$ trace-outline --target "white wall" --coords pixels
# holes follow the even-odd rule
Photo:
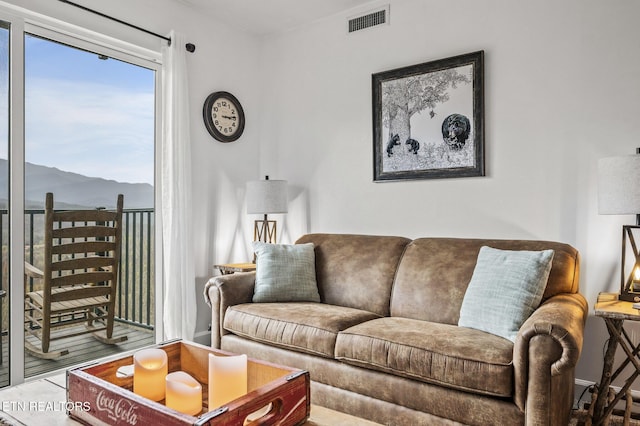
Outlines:
[[[191,118],[193,214],[194,244],[197,302],[198,315],[196,333],[200,334],[199,340],[208,341],[209,335],[207,328],[210,321],[210,310],[205,304],[202,295],[204,284],[212,274],[212,265],[217,262],[248,259],[247,245],[236,243],[244,241],[246,215],[239,213],[243,202],[245,181],[258,178],[258,128],[256,119],[259,115],[258,42],[255,38],[175,1],[165,0],[113,0],[106,2],[78,2],[89,7],[160,34],[167,34],[173,29],[184,34],[196,47],[195,53],[188,55]],[[91,14],[58,1],[46,0],[10,0],[9,2],[27,9],[149,48],[159,49],[164,41]],[[204,128],[202,116],[202,105],[209,93],[223,89],[234,94],[243,104],[247,120],[244,136],[234,143],[224,144],[214,140]]]
[[[581,290],[593,308],[598,292],[617,289],[620,225],[634,222],[632,217],[598,216],[595,166],[599,157],[634,153],[637,145],[637,118],[640,113],[639,52],[640,26],[635,22],[640,13],[640,3],[633,0],[581,0],[503,1],[390,0],[335,16],[266,40],[262,53],[264,92],[260,117],[261,169],[289,181],[293,188],[292,206],[286,218],[287,238],[294,240],[303,232],[332,232],[394,234],[410,237],[435,236],[544,239],[568,242],[580,250],[582,258]],[[377,183],[372,182],[371,74],[484,49],[485,55],[486,177]],[[591,317],[588,323],[584,351],[576,377],[598,382],[605,331],[601,320]],[[345,18],[383,3],[391,3],[391,24],[347,36]]]

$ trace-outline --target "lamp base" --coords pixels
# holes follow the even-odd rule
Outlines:
[[[640,302],[640,293],[634,294],[632,293],[634,292],[627,292],[623,293],[618,294],[618,300],[623,301],[631,302],[635,303]]]
[[[621,275],[621,283],[619,300],[634,302],[640,302],[640,251],[636,242],[640,240],[640,226],[623,225],[622,246]]]
[[[254,241],[260,241],[268,243],[276,243],[277,233],[277,222],[274,220],[269,220],[265,219],[263,220],[255,220],[254,225]]]

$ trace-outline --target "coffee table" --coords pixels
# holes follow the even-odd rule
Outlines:
[[[64,408],[66,397],[66,379],[65,372],[59,372],[48,377],[27,382],[23,384],[0,390],[0,416],[10,423],[18,426],[25,425],[39,425],[46,424],[52,426],[65,425],[80,425],[82,424],[68,417]],[[311,416],[304,425],[308,426],[374,426],[378,424],[319,406],[311,405]],[[25,410],[20,408],[33,408]]]

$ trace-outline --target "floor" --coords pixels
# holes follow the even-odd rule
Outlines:
[[[55,360],[44,360],[33,356],[28,353],[25,354],[25,377],[32,377],[86,362],[96,359],[150,345],[155,342],[153,330],[128,325],[116,321],[114,329],[114,336],[121,336],[126,335],[128,340],[116,345],[109,345],[101,343],[89,334],[59,340],[52,342],[52,349],[60,349],[65,348],[69,349],[70,353]],[[8,352],[9,348],[7,336],[3,336],[2,358],[4,363],[0,367],[0,386],[6,386],[9,382],[9,359]],[[31,336],[27,336],[28,340],[33,344],[37,344],[37,340]]]

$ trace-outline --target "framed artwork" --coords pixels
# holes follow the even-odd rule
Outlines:
[[[374,181],[484,176],[484,102],[483,73],[484,51],[472,53],[374,74],[372,76],[374,176]]]

